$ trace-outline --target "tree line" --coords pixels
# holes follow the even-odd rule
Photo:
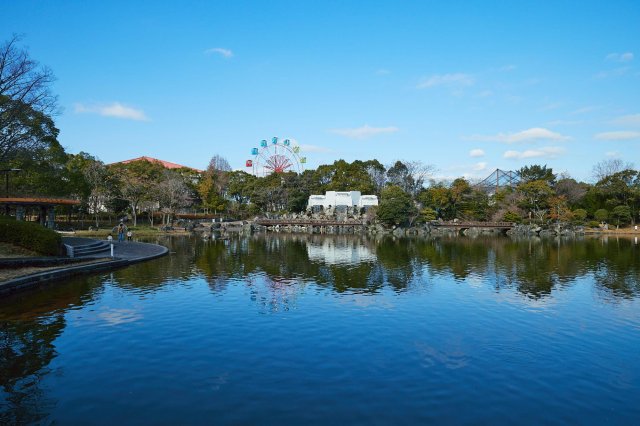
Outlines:
[[[330,191],[358,191],[379,196],[380,204],[370,216],[390,225],[413,225],[439,219],[452,220],[504,221],[546,223],[553,221],[595,225],[606,221],[619,225],[637,222],[640,199],[640,172],[619,160],[604,160],[593,167],[593,183],[580,182],[565,174],[557,174],[545,165],[531,165],[519,169],[520,183],[491,192],[464,177],[449,181],[434,181],[435,167],[418,161],[397,161],[386,166],[377,160],[336,161],[299,174],[291,172],[258,177],[242,171],[233,171],[224,156],[214,155],[204,173],[188,168],[166,170],[161,164],[145,160],[107,165],[88,153],[68,154],[58,140],[58,130],[53,119],[58,110],[57,99],[49,89],[54,79],[52,72],[29,57],[28,52],[18,46],[20,38],[14,37],[0,47],[0,165],[6,174],[12,169],[21,170],[11,176],[11,193],[72,197],[81,201],[75,215],[93,216],[97,223],[100,215],[108,214],[118,218],[128,213],[136,225],[140,214],[154,226],[159,221],[167,225],[180,210],[243,218],[269,213],[303,212],[309,196]]]

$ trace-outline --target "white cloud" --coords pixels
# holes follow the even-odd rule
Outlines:
[[[475,95],[478,98],[484,98],[488,97],[493,96],[494,93],[490,90],[485,90],[480,92]]]
[[[600,140],[614,141],[621,140],[627,140],[636,139],[640,138],[640,132],[636,131],[613,131],[609,132],[598,133],[594,137],[595,139]]]
[[[540,108],[540,111],[548,111],[557,109],[561,107],[562,107],[563,104],[560,102],[552,102],[544,105]]]
[[[505,66],[504,66],[500,68],[499,67],[499,71],[504,72],[509,72],[514,70],[517,68],[516,65],[510,64]]]
[[[460,73],[433,75],[429,77],[423,78],[417,86],[418,89],[423,89],[430,88],[438,86],[454,86],[456,87],[473,85],[474,79],[471,75]]]
[[[302,144],[304,145],[298,145],[300,146],[300,150],[304,153],[329,153],[334,152],[330,149],[325,147],[314,145]]]
[[[386,69],[378,69],[376,72],[377,75],[387,75],[391,73],[392,72]]]
[[[575,125],[580,124],[583,122],[579,120],[555,120],[547,123],[547,125],[554,127],[554,126],[571,125]]]
[[[620,153],[617,151],[609,151],[605,153],[605,156],[613,158],[618,158],[620,157]]]
[[[615,62],[622,62],[624,63],[632,61],[634,58],[634,54],[631,52],[627,52],[623,53],[613,53],[609,54],[604,58],[608,61]]]
[[[231,50],[219,47],[214,48],[206,49],[204,53],[209,55],[214,54],[218,54],[225,58],[229,58],[233,56],[233,52]]]
[[[571,115],[578,115],[588,113],[597,110],[601,108],[600,106],[595,106],[591,105],[593,106],[586,106],[575,110],[570,112]]]
[[[632,67],[626,66],[625,67],[621,67],[606,71],[604,71],[597,73],[594,77],[597,79],[603,79],[611,77],[618,77],[626,74],[631,68]]]
[[[353,139],[365,139],[382,134],[389,133],[394,133],[400,130],[396,127],[372,127],[366,124],[364,126],[356,128],[332,129],[331,128],[330,132],[344,136]]]
[[[558,147],[543,147],[543,148],[520,151],[511,150],[507,151],[502,156],[507,159],[518,159],[541,158],[554,158],[564,153],[565,152],[564,148]]]
[[[558,141],[569,140],[570,137],[549,130],[544,128],[533,128],[514,133],[500,133],[496,135],[473,135],[468,139],[479,141],[494,141],[507,143],[511,144],[512,143],[527,142],[539,140],[549,140]]]
[[[124,105],[118,102],[114,102],[110,104],[104,104],[86,105],[79,103],[75,104],[74,109],[75,113],[86,113],[97,114],[102,116],[133,120],[138,121],[151,121],[142,110],[127,106]]]
[[[473,150],[469,151],[469,155],[472,157],[482,157],[485,155],[485,151],[481,149],[471,149]]]
[[[632,126],[636,126],[640,125],[640,114],[631,114],[633,115],[628,115],[619,117],[613,120],[612,121],[613,124],[624,125]]]
[[[478,162],[471,168],[475,171],[483,171],[487,169],[488,163],[486,162]]]

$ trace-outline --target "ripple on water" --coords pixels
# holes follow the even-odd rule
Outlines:
[[[144,412],[149,423],[197,423],[209,418],[221,423],[397,423],[399,418],[408,423],[631,423],[640,417],[640,370],[637,349],[640,345],[640,304],[634,280],[640,269],[639,260],[588,242],[582,247],[511,241],[456,239],[362,242],[345,239],[324,243],[313,240],[314,250],[308,251],[306,236],[257,237],[223,243],[172,239],[172,256],[97,277],[82,278],[0,302],[1,421],[23,412],[23,418],[73,424],[129,422]],[[368,256],[360,263],[337,257],[343,250]],[[573,255],[583,258],[559,263]]]

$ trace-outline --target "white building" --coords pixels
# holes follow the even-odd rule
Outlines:
[[[361,195],[361,191],[328,191],[323,195],[310,195],[307,208],[320,207],[324,209],[335,207],[356,207],[360,208],[374,206],[378,206],[378,198],[374,195]]]

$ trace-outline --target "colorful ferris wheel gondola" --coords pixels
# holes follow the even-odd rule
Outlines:
[[[297,145],[293,145],[290,139],[281,140],[277,137],[272,137],[270,143],[265,139],[261,140],[259,147],[252,148],[251,153],[254,157],[246,161],[246,167],[251,168],[254,175],[261,177],[274,173],[281,173],[290,172],[301,173],[304,169],[304,165],[308,159],[300,155],[300,147]]]

